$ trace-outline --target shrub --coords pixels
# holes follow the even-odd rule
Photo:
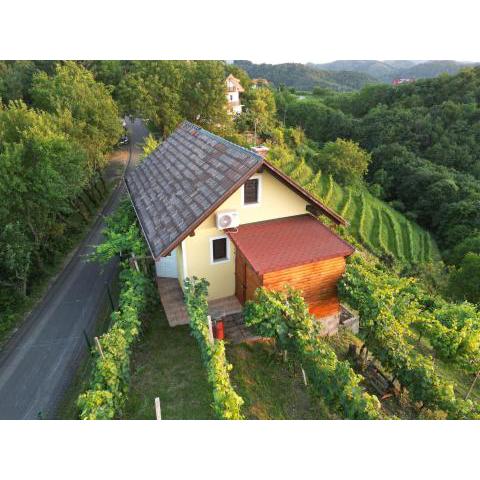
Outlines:
[[[359,311],[363,336],[366,346],[381,363],[388,370],[407,388],[411,399],[434,411],[440,409],[447,413],[449,418],[478,418],[478,407],[471,402],[466,402],[455,398],[453,385],[440,378],[435,371],[432,359],[419,354],[407,340],[410,326],[416,323],[424,315],[418,301],[416,287],[412,279],[400,278],[383,271],[368,263],[357,255],[349,264],[345,275],[339,285],[340,294],[347,303]]]
[[[316,322],[309,313],[304,300],[298,291],[290,289],[286,292],[272,292],[260,287],[257,291],[255,302],[247,302],[244,313],[247,325],[254,326],[260,335],[274,337],[282,347],[289,350],[298,357],[307,375],[316,394],[321,395],[329,405],[344,417],[350,419],[376,419],[381,417],[380,404],[377,398],[366,393],[359,385],[363,377],[354,372],[347,361],[339,361],[333,349],[320,338]]]
[[[142,273],[125,265],[121,275],[121,290],[118,310],[111,314],[112,325],[110,329],[99,338],[103,353],[103,357],[96,353],[97,357],[94,366],[90,383],[90,389],[78,397],[77,404],[80,410],[80,419],[112,419],[120,413],[125,403],[128,391],[131,348],[139,333],[140,325],[140,315],[146,305],[148,278]]]
[[[243,419],[241,408],[243,400],[234,390],[230,382],[229,371],[233,368],[226,359],[224,342],[220,340],[210,343],[210,338],[207,318],[208,314],[207,296],[209,283],[205,280],[194,277],[185,281],[185,299],[190,320],[192,334],[196,339],[200,347],[203,362],[207,371],[208,380],[213,390],[213,408],[218,418],[228,420],[236,420]]]

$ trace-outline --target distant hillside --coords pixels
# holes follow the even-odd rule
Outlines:
[[[462,68],[469,67],[476,65],[471,63],[464,63],[453,61],[431,61],[419,64],[406,69],[402,69],[398,70],[397,75],[398,77],[419,79],[420,78],[433,78],[441,74],[446,73],[452,75],[458,73]]]
[[[379,82],[372,77],[362,72],[346,71],[325,71],[302,64],[296,63],[288,63],[275,65],[269,64],[255,64],[249,61],[242,60],[238,60],[233,63],[243,69],[253,78],[266,78],[276,86],[283,85],[294,88],[298,90],[311,90],[317,86],[328,88],[338,91],[345,92],[357,90],[368,84],[377,83]]]
[[[349,71],[366,74],[381,82],[390,82],[396,78],[433,78],[443,73],[456,74],[462,68],[475,65],[471,63],[465,63],[448,60],[440,61],[392,60],[382,61],[372,60],[341,60],[322,64],[309,64],[312,68],[316,68],[320,71]]]
[[[378,80],[384,81],[392,75],[396,69],[396,67],[388,63],[375,60],[338,60],[333,62],[322,64],[308,64],[312,67],[320,70],[335,71],[352,71],[366,74]]]

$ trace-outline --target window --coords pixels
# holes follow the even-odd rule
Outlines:
[[[243,191],[244,193],[243,201],[244,205],[259,204],[260,182],[260,178],[251,178],[245,182]]]
[[[225,262],[229,260],[230,253],[229,250],[229,244],[228,240],[226,236],[211,238],[211,259],[212,263],[216,263]]]

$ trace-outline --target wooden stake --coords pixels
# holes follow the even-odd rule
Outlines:
[[[287,360],[287,351],[286,349],[284,350],[283,361],[286,362]]]
[[[213,333],[213,329],[212,324],[211,317],[209,314],[207,317],[209,333],[209,339],[211,344],[213,345],[214,341]]]
[[[137,260],[134,253],[132,253],[132,260],[135,267],[137,271],[140,271]]]
[[[302,374],[303,376],[303,380],[306,387],[307,385],[307,379],[306,374],[303,368],[304,367],[301,367]]]
[[[471,393],[480,375],[480,370],[476,375],[465,397],[465,400],[467,400]]]
[[[156,418],[157,420],[161,420],[161,406],[159,397],[156,397],[155,400],[155,406]]]
[[[94,337],[95,344],[99,353],[102,358],[105,358],[104,355],[100,342],[98,338],[99,337]]]

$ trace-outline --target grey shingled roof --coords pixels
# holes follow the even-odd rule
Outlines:
[[[126,174],[125,182],[154,259],[167,254],[227,197],[261,166],[263,161],[262,157],[211,133],[189,122],[183,122],[167,139],[138,166]]]

